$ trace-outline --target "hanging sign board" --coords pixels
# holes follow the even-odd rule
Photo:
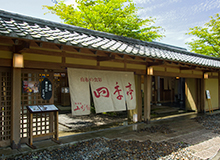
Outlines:
[[[207,99],[211,99],[210,93],[209,90],[206,90],[206,97]]]
[[[44,78],[43,82],[42,80],[41,89],[41,95],[42,99],[47,100],[49,100],[52,96],[52,83],[48,80],[50,79]]]

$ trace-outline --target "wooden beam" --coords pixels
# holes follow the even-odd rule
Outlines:
[[[119,57],[124,58],[126,56],[123,54],[117,54]]]
[[[30,53],[34,54],[49,55],[58,56],[62,56],[62,53],[61,52],[49,51],[37,49],[27,49],[21,52],[24,53]]]
[[[0,36],[0,43],[4,44],[8,44],[13,45],[14,43],[14,41],[13,40],[8,38],[7,36],[7,38],[3,36]]]
[[[81,52],[81,48],[75,48],[74,46],[74,48],[77,52]]]
[[[2,51],[12,51],[13,49],[13,47],[11,46],[2,46],[1,44],[0,49]]]
[[[163,63],[159,62],[148,62],[147,65],[147,67],[153,66],[164,65]]]
[[[180,70],[193,70],[197,67],[193,66],[195,67],[179,67]]]
[[[63,51],[76,52],[80,52],[83,51],[79,48],[73,47],[74,46],[63,45],[63,50],[62,48]]]
[[[191,78],[201,78],[204,76],[202,75],[193,74],[179,73],[169,72],[159,71],[155,71],[154,70],[153,75],[158,76],[163,76],[176,77]]]
[[[103,61],[107,61],[115,59],[115,55],[110,55],[112,56],[104,57],[97,56],[97,61],[100,61],[98,62]]]
[[[63,45],[60,45],[56,44],[57,47],[61,50],[63,50]]]
[[[15,45],[18,45],[19,44],[19,40],[17,39],[12,39]]]
[[[11,59],[6,59],[0,58],[0,66],[9,67],[13,66],[12,65],[12,63]]]
[[[33,61],[29,61],[25,60],[24,63],[25,68],[29,68],[44,69],[61,69],[63,68],[63,64],[61,63],[45,62]]]
[[[92,50],[90,49],[91,52],[96,55],[97,54],[97,50]]]
[[[21,44],[15,45],[14,45],[12,49],[14,53],[20,53],[23,51],[21,50],[28,49],[30,45],[31,44],[25,41],[22,41]]]
[[[152,84],[151,86],[152,82],[151,83],[152,79],[152,76],[146,75],[144,77],[144,120],[145,122],[149,122],[150,121],[150,117],[151,105],[150,107],[151,98]]]
[[[42,48],[43,47],[43,43],[41,42],[34,42],[36,43],[38,47]]]
[[[46,62],[33,61],[29,61],[25,60],[24,63],[25,68],[33,69],[31,68],[40,69],[46,69],[59,70],[63,70],[68,67],[73,68],[91,69],[109,70],[122,71],[126,71],[135,72],[137,74],[145,74],[145,70],[131,69],[122,68],[110,67],[103,67],[86,65],[70,64],[66,64],[68,63],[64,64],[60,63],[48,62],[44,63]]]

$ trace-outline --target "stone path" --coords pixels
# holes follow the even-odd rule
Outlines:
[[[218,152],[220,148],[220,137],[218,136],[198,144],[189,147],[193,152],[194,150],[194,155],[200,157],[204,158],[202,159],[214,158],[215,156],[216,155],[212,153],[218,153]],[[220,157],[218,157],[219,158],[220,160]]]

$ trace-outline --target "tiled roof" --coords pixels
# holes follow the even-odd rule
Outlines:
[[[37,40],[55,43],[75,46],[93,49],[125,54],[132,55],[140,56],[159,59],[164,60],[168,60],[176,62],[180,62],[202,66],[214,68],[220,68],[220,59],[189,52],[185,49],[164,44],[156,42],[147,42],[125,37],[113,35],[113,34],[91,30],[66,24],[58,23],[31,17],[9,12],[0,9],[0,36],[16,37],[20,38]]]

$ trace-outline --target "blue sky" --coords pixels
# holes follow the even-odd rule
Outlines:
[[[220,13],[220,0],[134,0],[137,7],[141,7],[144,9],[139,10],[138,14],[142,18],[147,18],[149,17],[156,18],[155,25],[157,26],[161,26],[165,29],[164,33],[166,37],[159,42],[181,47],[187,48],[186,42],[188,42],[194,37],[184,34],[189,31],[189,28],[196,26],[201,26],[210,20],[209,16],[213,16],[217,13]],[[53,5],[52,0],[10,0],[6,1],[4,0],[0,0],[0,9],[2,9],[31,16],[45,19],[58,22],[62,22],[56,15],[48,14],[44,15],[44,13],[48,11],[41,6],[44,5]],[[69,3],[73,3],[74,0],[65,0]]]

